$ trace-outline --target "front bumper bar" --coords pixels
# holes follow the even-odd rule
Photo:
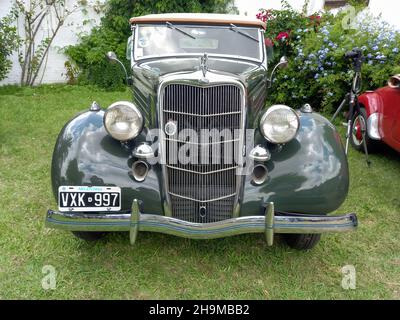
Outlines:
[[[139,231],[158,232],[193,239],[212,239],[250,233],[264,233],[268,244],[273,245],[273,237],[275,233],[298,234],[316,234],[332,232],[346,232],[355,230],[358,224],[356,214],[351,214],[340,216],[275,215],[273,202],[267,204],[264,216],[252,216],[235,218],[213,223],[193,223],[165,216],[140,213],[138,201],[134,199],[130,213],[116,214],[93,214],[58,212],[49,210],[46,217],[46,227],[75,231],[129,231],[131,244],[135,243]]]

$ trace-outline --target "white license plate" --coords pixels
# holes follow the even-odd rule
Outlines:
[[[58,201],[59,211],[64,212],[75,211],[88,212],[92,212],[99,211],[97,212],[117,211],[121,211],[121,189],[118,187],[113,187],[95,186],[91,187],[83,186],[60,186],[58,190]]]

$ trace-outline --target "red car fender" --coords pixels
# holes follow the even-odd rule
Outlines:
[[[367,124],[367,128],[368,134],[371,139],[377,140],[381,140],[383,136],[382,133],[380,121],[380,116],[383,112],[383,105],[382,100],[379,94],[375,92],[371,91],[367,91],[367,92],[361,95],[358,100],[362,107],[364,107],[366,111],[368,119]]]
[[[377,113],[382,113],[383,109],[382,101],[380,95],[375,92],[371,91],[367,91],[367,92],[359,96],[359,103],[364,107],[365,107],[368,117],[372,114]]]

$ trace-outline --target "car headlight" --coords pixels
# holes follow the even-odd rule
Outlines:
[[[114,138],[121,141],[127,141],[133,139],[138,136],[142,129],[143,125],[143,117],[141,113],[137,107],[133,104],[129,102],[125,101],[116,102],[109,106],[104,115],[104,125],[107,132]]]
[[[287,143],[288,142],[295,138],[300,126],[300,122],[299,117],[295,111],[291,108],[287,106],[283,105],[274,105],[267,110],[261,119],[260,124],[260,129],[265,139],[272,143],[279,144]]]

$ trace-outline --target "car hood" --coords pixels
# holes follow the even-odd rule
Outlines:
[[[155,60],[148,60],[138,63],[133,66],[133,72],[138,73],[136,72],[147,74],[147,77],[151,76],[155,78],[162,77],[177,73],[181,74],[186,73],[191,73],[200,70],[201,61],[201,57],[188,57],[186,58],[167,58]],[[226,74],[243,80],[258,70],[266,72],[266,68],[260,63],[236,59],[219,58],[209,57],[206,65],[208,70],[211,72]]]

